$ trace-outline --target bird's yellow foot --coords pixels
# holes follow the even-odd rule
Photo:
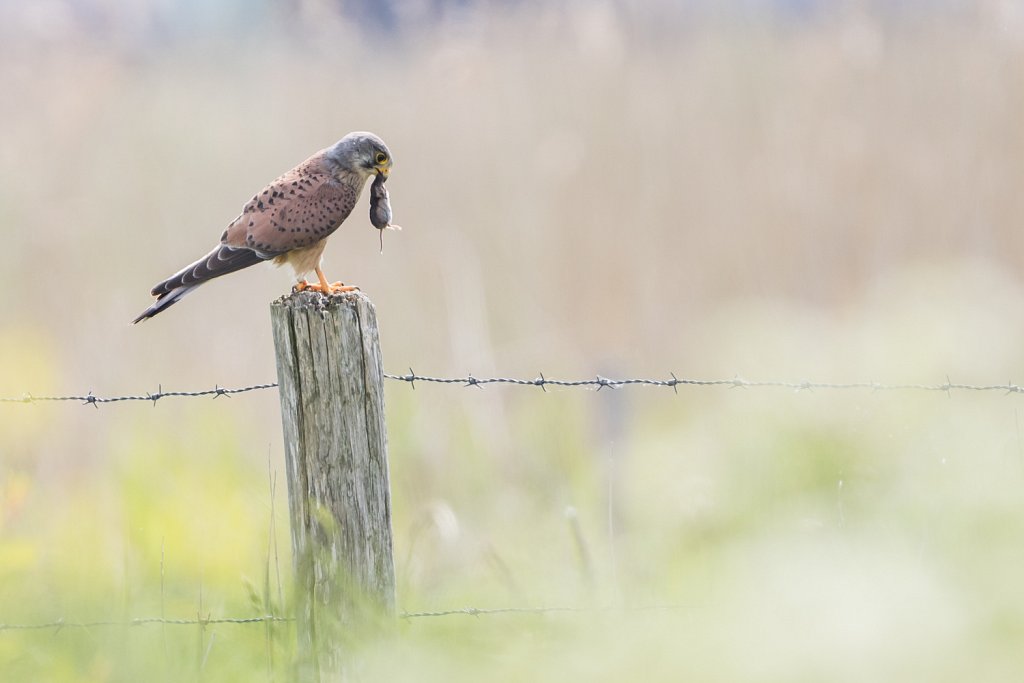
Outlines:
[[[358,286],[348,286],[341,282],[318,284],[320,283],[309,283],[303,280],[297,283],[293,288],[295,292],[308,291],[312,291],[329,295],[359,290]]]
[[[358,291],[360,287],[354,286],[348,286],[341,282],[335,282],[328,285],[328,294],[334,294],[354,291]]]
[[[314,269],[320,284],[306,284],[302,289],[307,289],[329,295],[359,290],[359,288],[354,286],[347,286],[340,282],[329,283],[320,267],[318,266]]]

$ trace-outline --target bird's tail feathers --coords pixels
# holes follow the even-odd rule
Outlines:
[[[180,287],[162,295],[149,307],[131,322],[134,324],[154,316],[166,308],[172,305],[188,293],[195,289],[198,285]]]
[[[158,299],[132,322],[134,324],[153,316],[175,303],[186,294],[207,281],[261,262],[265,260],[264,256],[248,248],[238,248],[225,245],[219,245],[210,253],[176,273],[153,288],[151,292]]]

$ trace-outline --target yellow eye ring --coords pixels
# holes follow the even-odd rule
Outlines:
[[[388,158],[387,155],[382,152],[378,152],[375,156],[375,164],[382,164],[386,162]]]

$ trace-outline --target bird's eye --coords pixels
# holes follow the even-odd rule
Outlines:
[[[387,160],[387,155],[382,152],[378,152],[375,156],[375,163],[380,164],[384,164]]]

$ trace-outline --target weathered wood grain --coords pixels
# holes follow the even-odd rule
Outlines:
[[[284,297],[271,305],[285,447],[293,553],[297,586],[296,602],[300,653],[305,649],[311,654],[302,677],[314,680],[340,669],[342,644],[349,635],[382,616],[393,616],[395,607],[395,576],[393,559],[387,439],[383,398],[383,374],[375,310],[368,298],[357,292],[326,297],[314,292],[303,292]]]

